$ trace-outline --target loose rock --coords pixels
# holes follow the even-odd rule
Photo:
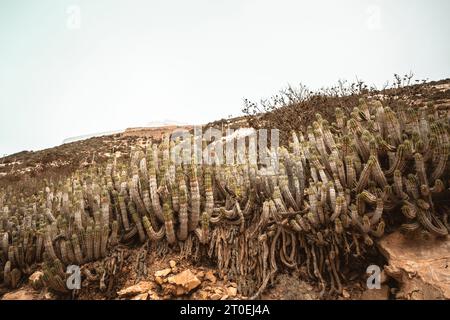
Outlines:
[[[169,277],[168,280],[169,283],[183,288],[185,294],[191,291],[197,287],[201,284],[201,281],[192,273],[190,269],[188,269],[174,276]],[[177,292],[179,292],[178,289]]]
[[[42,288],[43,284],[42,280],[42,276],[44,275],[42,271],[35,271],[29,278],[29,282],[33,288],[37,290],[41,288]]]
[[[237,295],[237,289],[233,287],[228,287],[227,291],[229,296],[234,297]]]
[[[156,277],[155,278],[155,282],[159,284],[159,285],[163,285],[164,281],[164,279],[158,276]]]
[[[141,294],[146,293],[152,289],[154,288],[154,287],[153,283],[146,281],[142,281],[137,284],[126,288],[121,290],[117,293],[119,297],[135,296]]]
[[[156,277],[164,277],[171,273],[172,271],[172,269],[170,268],[165,268],[167,269],[160,270],[155,272],[154,275]]]

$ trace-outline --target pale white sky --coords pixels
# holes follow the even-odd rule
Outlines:
[[[157,0],[0,0],[0,155],[26,150],[36,150],[60,144],[65,138],[141,125],[168,119],[180,122],[202,123],[240,113],[243,97],[255,100],[270,96],[289,84],[303,83],[314,89],[335,84],[339,79],[354,80],[356,76],[380,87],[396,73],[404,74],[412,71],[420,78],[440,79],[450,77],[450,43],[449,1],[321,0],[317,1],[261,0],[224,1],[204,0],[179,1]]]

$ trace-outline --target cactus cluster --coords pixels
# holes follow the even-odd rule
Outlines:
[[[45,284],[58,292],[67,293],[65,266],[72,264],[80,265],[105,258],[116,245],[149,242],[158,252],[179,251],[180,255],[194,259],[209,257],[217,263],[217,267],[236,279],[243,294],[258,296],[280,269],[304,266],[309,277],[319,283],[323,293],[342,292],[343,267],[351,256],[362,256],[384,232],[389,221],[401,221],[401,229],[412,234],[420,235],[447,236],[449,229],[447,219],[448,208],[442,200],[449,196],[448,156],[450,146],[447,121],[427,106],[419,109],[400,107],[395,111],[378,101],[363,101],[348,115],[336,108],[335,122],[330,123],[318,114],[305,133],[293,132],[291,145],[274,150],[279,164],[274,171],[252,163],[247,153],[238,155],[241,161],[235,165],[218,164],[176,163],[174,157],[179,141],[164,140],[159,144],[150,142],[143,148],[137,145],[131,152],[131,162],[124,163],[113,157],[105,167],[95,166],[77,172],[63,181],[47,181],[45,190],[39,191],[32,197],[24,197],[10,188],[0,191],[0,280],[10,287],[16,287],[23,275],[29,274],[37,264],[42,263]]]

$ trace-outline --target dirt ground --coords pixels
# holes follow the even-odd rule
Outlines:
[[[177,299],[214,300],[250,299],[238,293],[238,284],[215,268],[212,263],[194,263],[186,259],[180,259],[176,253],[167,254],[163,257],[159,257],[154,253],[147,252],[142,248],[131,249],[124,247],[119,247],[110,256],[120,252],[123,256],[123,260],[117,270],[111,290],[102,287],[102,271],[109,258],[83,265],[81,269],[82,278],[81,289],[68,294],[62,294],[50,291],[44,287],[37,287],[33,285],[32,276],[24,280],[17,290],[0,289],[0,299],[7,300],[45,300],[68,299],[87,300],[124,299],[147,300]],[[341,295],[334,295],[321,297],[317,284],[311,282],[303,281],[302,270],[295,270],[290,272],[286,271],[278,274],[259,298],[266,300],[317,300],[321,299],[342,300],[357,300],[362,298],[366,281],[364,276],[358,276],[347,283]],[[183,292],[179,293],[171,289],[170,284],[166,280],[187,270],[192,273],[199,281],[199,285],[189,292]],[[145,267],[142,271],[138,266],[139,257],[145,252]],[[35,273],[39,273],[41,267],[37,266]],[[158,272],[163,275],[158,277]],[[128,290],[128,294],[122,292]]]

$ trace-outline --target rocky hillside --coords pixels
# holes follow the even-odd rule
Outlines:
[[[263,104],[247,103],[244,117],[220,120],[206,125],[220,129],[246,127],[280,129],[283,152],[283,168],[277,180],[260,187],[265,178],[252,172],[186,167],[173,168],[173,173],[165,167],[164,158],[174,148],[162,139],[173,127],[129,129],[122,133],[83,140],[36,152],[25,151],[0,159],[0,232],[2,243],[0,266],[0,295],[5,299],[45,299],[66,298],[89,299],[246,299],[258,297],[271,299],[450,299],[450,281],[448,227],[448,192],[450,179],[448,163],[448,132],[450,116],[450,80],[397,87],[379,91],[363,87],[337,87],[314,93],[288,91]],[[69,292],[49,278],[56,276],[63,282],[62,266],[76,260],[81,260],[82,289]],[[195,225],[183,234],[183,220],[180,205],[182,190],[187,190],[190,220],[193,211],[196,188],[199,195],[199,204],[207,214],[200,212]],[[106,233],[94,258],[87,259],[89,248],[81,246],[80,259],[76,255],[77,243],[97,230]],[[381,266],[381,289],[367,290],[366,268],[370,265]],[[346,167],[343,177],[333,177],[334,164],[341,156]],[[354,141],[347,156],[339,154],[348,136]],[[154,169],[156,188],[145,186]],[[426,122],[426,133],[414,129],[415,118],[418,125]],[[296,171],[303,162],[304,173],[295,178],[290,170]],[[386,114],[386,124],[377,118],[382,111]],[[379,175],[370,173],[372,166],[380,168]],[[168,231],[175,227],[179,233],[172,235]],[[323,134],[323,149],[317,139]],[[36,250],[39,241],[43,241],[41,250]],[[257,191],[253,201],[250,190]],[[245,241],[255,244],[246,248]],[[214,198],[209,208],[208,197]],[[340,184],[347,188],[340,193]],[[324,211],[330,218],[321,218]],[[108,216],[104,221],[99,212]]]

